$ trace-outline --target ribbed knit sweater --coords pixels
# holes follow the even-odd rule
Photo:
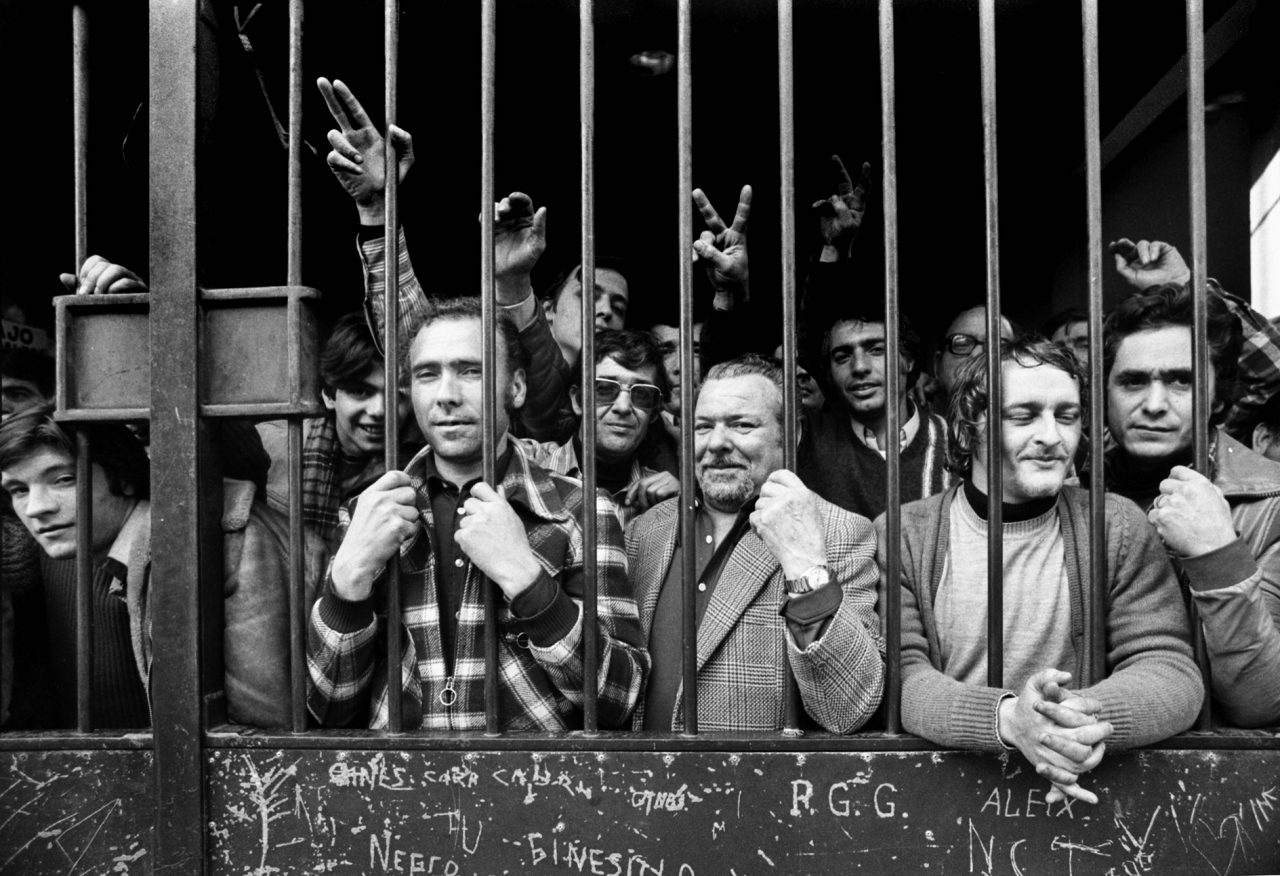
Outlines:
[[[806,415],[799,457],[798,474],[807,487],[834,504],[873,520],[886,510],[887,462],[878,452],[869,448],[854,435],[848,411],[840,405],[830,403],[819,411]],[[922,422],[914,438],[900,453],[900,497],[902,503],[925,498],[945,490],[951,481],[945,466],[948,435],[945,419],[921,410]]]
[[[133,650],[124,587],[125,568],[121,563],[109,558],[95,565],[92,586],[92,719],[95,727],[105,729],[141,728],[150,725],[147,698],[139,673]],[[76,560],[53,560],[43,557],[42,569],[55,690],[49,693],[56,699],[59,725],[65,727],[74,727],[76,711],[75,642]]]

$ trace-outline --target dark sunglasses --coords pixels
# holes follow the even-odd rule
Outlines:
[[[663,393],[657,386],[645,383],[634,383],[627,386],[611,378],[596,377],[595,382],[595,398],[598,406],[613,404],[624,390],[628,393],[632,405],[639,409],[651,411],[659,407],[662,403]]]

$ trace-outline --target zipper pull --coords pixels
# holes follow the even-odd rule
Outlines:
[[[450,675],[446,680],[445,685],[438,696],[438,701],[447,708],[451,707],[457,700],[457,692],[454,686],[454,676]]]

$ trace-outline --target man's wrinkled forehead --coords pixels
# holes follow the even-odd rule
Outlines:
[[[727,420],[742,417],[781,417],[782,403],[781,393],[773,382],[761,374],[743,375],[717,378],[703,383],[698,392],[694,415],[699,419],[722,419]]]

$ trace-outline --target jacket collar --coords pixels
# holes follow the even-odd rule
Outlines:
[[[108,557],[128,567],[134,554],[141,550],[149,549],[150,516],[149,511],[150,506],[148,501],[143,500],[136,503],[124,521],[108,553]]]
[[[1257,499],[1280,495],[1280,464],[1258,454],[1219,428],[1213,456],[1216,470],[1214,481],[1226,497],[1234,499]]]
[[[512,453],[502,484],[504,494],[508,502],[514,505],[521,505],[536,517],[549,522],[565,522],[572,516],[566,508],[558,490],[549,473],[534,463],[521,443],[507,434],[505,440]],[[432,451],[429,444],[416,454],[404,468],[410,476],[414,487],[421,488],[424,482],[425,461],[430,458]]]

